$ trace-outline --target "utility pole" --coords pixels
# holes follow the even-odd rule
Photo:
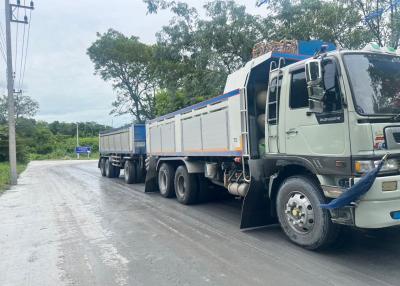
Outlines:
[[[76,144],[77,149],[79,146],[79,124],[77,121],[76,126],[76,141],[77,139]],[[77,157],[79,160],[79,154],[77,151]]]
[[[9,0],[5,0],[6,38],[7,62],[7,79],[8,101],[8,114],[9,136],[9,151],[10,173],[10,183],[14,186],[17,182],[17,173],[16,150],[15,125],[15,114],[14,91],[14,82],[13,75],[12,56],[11,33],[11,22],[26,24],[29,22],[26,16],[24,17],[24,21],[20,21],[19,19],[15,19],[13,13],[13,9],[18,8],[29,9],[33,10],[34,8],[32,0],[29,6],[20,6],[20,0],[17,0],[17,5],[9,3]]]

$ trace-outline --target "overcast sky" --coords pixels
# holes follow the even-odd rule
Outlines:
[[[155,43],[155,34],[163,25],[167,25],[171,16],[168,12],[161,12],[156,15],[146,15],[146,5],[140,0],[115,0],[111,1],[101,0],[35,0],[36,9],[32,13],[31,29],[24,88],[27,94],[39,102],[40,110],[36,118],[41,120],[52,121],[56,120],[69,122],[84,121],[94,121],[116,127],[131,121],[129,116],[114,117],[109,115],[111,104],[115,96],[110,84],[103,81],[97,76],[93,75],[93,65],[86,54],[86,50],[96,38],[96,32],[105,32],[109,28],[115,29],[127,35],[136,35],[143,41],[147,43]],[[249,12],[259,13],[261,8],[255,8],[255,0],[237,0],[238,3],[246,4]],[[0,90],[4,93],[5,83],[5,68],[4,63],[0,57]],[[4,29],[4,3],[0,1],[0,19]],[[195,0],[186,0],[190,4],[199,7],[207,1]],[[12,27],[15,36],[16,27],[14,23]],[[17,77],[19,73],[19,64],[17,64]],[[20,36],[22,26],[19,25]],[[16,57],[20,58],[20,50]]]

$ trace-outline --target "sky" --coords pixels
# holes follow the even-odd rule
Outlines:
[[[23,89],[27,95],[39,102],[40,109],[36,117],[37,120],[71,122],[94,121],[116,127],[129,123],[133,119],[129,116],[116,116],[109,115],[112,103],[116,95],[109,82],[104,82],[99,76],[95,75],[93,65],[86,53],[87,48],[95,41],[97,32],[104,33],[110,28],[117,30],[129,36],[134,35],[139,37],[144,43],[155,43],[155,33],[163,26],[168,24],[171,14],[164,10],[155,15],[146,15],[146,5],[140,0],[115,0],[111,1],[99,0],[36,0],[31,19],[30,35],[25,76]],[[15,45],[16,24],[12,24],[14,52],[13,56],[17,58],[16,73],[16,85],[19,81],[21,50],[15,51]],[[0,93],[5,95],[5,64],[0,57]],[[236,2],[247,6],[248,11],[252,13],[260,13],[260,8],[255,7],[255,0],[237,0]],[[195,0],[186,0],[189,4],[199,8],[207,1]],[[0,21],[4,30],[4,3],[0,1]],[[19,33],[19,47],[23,46],[21,42],[23,25],[18,25]],[[10,0],[12,4],[17,0]]]

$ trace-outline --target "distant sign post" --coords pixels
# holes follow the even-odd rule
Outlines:
[[[75,148],[75,152],[78,156],[78,159],[80,154],[87,154],[88,158],[89,158],[91,151],[91,147],[85,146],[79,146]]]

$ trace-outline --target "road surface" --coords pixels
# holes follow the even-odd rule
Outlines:
[[[192,206],[182,206],[172,199],[165,199],[156,194],[143,194],[143,185],[125,185],[122,179],[108,179],[101,177],[95,161],[45,161],[31,162],[19,180],[19,185],[6,192],[0,198],[0,286],[39,285],[208,285],[364,285],[400,285],[400,228],[375,231],[347,231],[344,243],[341,247],[320,253],[304,250],[288,242],[278,226],[243,232],[239,231],[240,205],[236,200]]]

